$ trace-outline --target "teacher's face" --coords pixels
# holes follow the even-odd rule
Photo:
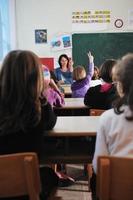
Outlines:
[[[61,62],[62,67],[63,66],[67,66],[68,60],[66,58],[62,57]]]

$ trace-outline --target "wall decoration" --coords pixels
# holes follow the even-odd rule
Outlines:
[[[58,37],[54,37],[51,42],[51,46],[52,50],[61,50],[62,48],[62,41],[60,36]]]
[[[51,49],[54,51],[66,49],[72,48],[72,46],[71,35],[69,34],[64,34],[57,36],[53,38],[52,37],[51,44]]]
[[[71,46],[71,40],[69,35],[64,35],[66,36],[62,36],[62,39],[64,48],[70,48]]]
[[[115,27],[117,28],[121,28],[123,25],[123,20],[121,19],[116,19],[114,23]]]
[[[47,43],[47,30],[45,29],[36,29],[35,32],[35,43],[41,44],[42,43]]]
[[[110,11],[106,10],[102,10],[104,11],[91,11],[77,12],[73,12],[72,15],[72,23],[82,23],[80,24],[85,23],[110,23]]]
[[[111,12],[108,10],[90,10],[86,11],[82,11],[72,12],[72,30],[75,31],[81,31],[98,30],[103,30],[107,29],[107,25],[110,24],[111,18]]]

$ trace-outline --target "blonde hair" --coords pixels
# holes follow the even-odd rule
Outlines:
[[[83,66],[78,66],[74,68],[73,73],[73,80],[77,80],[75,81],[83,79],[86,77],[86,72]]]

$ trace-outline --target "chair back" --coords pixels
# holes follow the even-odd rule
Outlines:
[[[104,112],[106,111],[102,109],[90,109],[90,116],[99,116]]]
[[[98,164],[97,183],[97,196],[99,200],[132,200],[133,198],[133,158],[125,157],[127,158],[119,157],[105,156],[101,156],[99,157],[98,158]]]
[[[9,197],[15,197],[19,196],[28,195],[30,200],[39,200],[39,196],[41,189],[41,184],[40,179],[39,168],[38,159],[36,153],[31,153],[25,152],[27,153],[20,153],[5,155],[0,156],[0,198]]]
[[[91,190],[90,182],[93,174],[93,168],[92,170],[93,166],[92,168],[92,163],[90,163],[88,164],[87,165],[88,179],[89,186],[89,190]],[[102,109],[90,109],[89,111],[89,115],[92,116],[99,116],[104,112],[106,111]]]

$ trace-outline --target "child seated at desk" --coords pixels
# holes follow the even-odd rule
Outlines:
[[[64,100],[64,96],[63,95],[60,91],[58,87],[54,81],[55,80],[51,79],[49,70],[48,69],[46,66],[43,66],[43,70],[44,82],[45,83],[44,86],[44,90],[43,94],[47,99],[49,103],[53,106],[59,107],[65,104]]]
[[[92,55],[91,56],[91,52],[88,53],[89,62],[87,75],[86,72],[83,66],[78,66],[74,68],[73,73],[73,79],[74,81],[71,86],[72,93],[72,97],[75,98],[79,98],[84,97],[86,93],[90,86],[91,79],[94,73],[94,65],[93,61],[94,59]]]
[[[106,110],[111,108],[112,107],[112,103],[115,99],[117,95],[116,94],[116,88],[114,82],[113,84],[112,75],[112,70],[115,65],[117,61],[114,59],[106,59],[102,65],[101,64],[100,71],[100,77],[102,80],[102,84],[97,85],[93,87],[90,87],[86,93],[84,97],[84,104],[89,107],[97,109],[102,109]]]
[[[119,96],[117,98],[114,103],[114,108],[111,109],[105,112],[101,115],[100,120],[99,126],[97,134],[96,145],[95,152],[93,160],[93,167],[96,174],[97,172],[97,160],[98,156],[103,156],[101,155],[107,156],[112,155],[110,156],[127,157],[133,157],[133,102],[133,54],[132,53],[126,55],[120,60],[116,64],[113,69],[113,78],[114,78],[116,82],[115,82],[117,90]],[[94,191],[92,192],[95,192],[95,184],[96,182],[94,174],[93,174],[91,187]],[[127,170],[129,169],[124,169]]]
[[[102,84],[102,80],[100,79],[99,68],[96,66],[94,66],[94,73],[91,80],[90,85],[90,87],[94,87],[94,86]]]

